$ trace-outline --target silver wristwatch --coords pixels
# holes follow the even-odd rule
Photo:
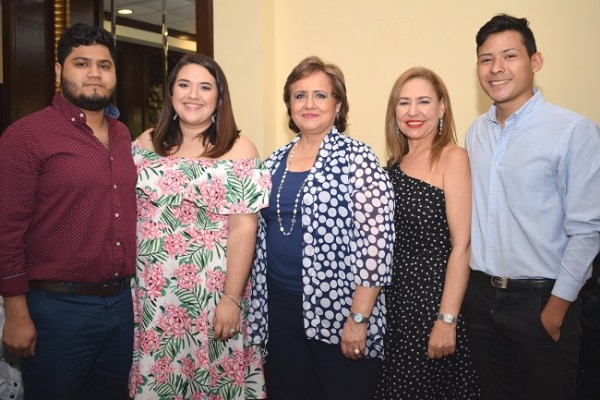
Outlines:
[[[458,319],[458,317],[452,314],[444,314],[438,313],[437,316],[437,320],[440,320],[444,322],[444,323],[451,324],[457,323]]]
[[[350,312],[349,316],[355,323],[360,324],[364,324],[368,323],[368,318],[359,313]]]

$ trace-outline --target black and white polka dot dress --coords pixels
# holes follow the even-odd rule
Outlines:
[[[448,257],[451,249],[449,230],[446,217],[444,192],[440,189],[406,175],[395,165],[389,171],[396,197],[395,214],[396,239],[394,250],[393,285],[385,288],[387,314],[387,329],[384,344],[386,359],[378,380],[376,399],[432,400],[451,400],[476,399],[480,396],[467,345],[464,323],[460,317],[457,329],[457,350],[453,356],[435,360],[427,358],[427,341],[438,311],[444,282]]]

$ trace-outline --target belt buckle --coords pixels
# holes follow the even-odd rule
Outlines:
[[[496,288],[506,289],[508,285],[508,278],[505,278],[497,276],[491,276],[490,281],[491,285]]]

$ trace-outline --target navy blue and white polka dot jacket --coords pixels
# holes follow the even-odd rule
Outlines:
[[[368,145],[338,132],[335,127],[324,139],[315,162],[309,173],[301,198],[301,220],[303,232],[302,259],[304,325],[307,338],[339,345],[341,333],[351,309],[353,294],[357,285],[368,287],[382,286],[391,284],[392,257],[394,237],[394,192],[388,176],[381,166],[378,159]],[[265,220],[260,219],[256,250],[252,274],[252,297],[249,308],[247,331],[253,343],[262,345],[263,352],[268,339],[266,266],[267,258]],[[371,358],[383,358],[383,338],[385,330],[385,307],[384,294],[380,293],[370,316],[365,356]],[[274,173],[293,144],[301,138],[299,134],[288,144],[276,150],[265,162],[266,167]]]

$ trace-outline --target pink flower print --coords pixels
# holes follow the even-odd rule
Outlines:
[[[218,292],[223,290],[224,285],[225,275],[222,271],[210,270],[206,272],[207,278],[206,286],[209,291],[214,292]]]
[[[222,244],[224,243],[224,235],[222,231],[215,231],[199,230],[194,227],[192,231],[186,232],[191,236],[190,240],[197,243],[201,245],[208,250],[214,250],[217,243]]]
[[[156,382],[160,384],[167,382],[170,374],[174,372],[174,367],[171,365],[172,361],[170,357],[166,356],[162,358],[159,358],[151,368],[150,371],[154,376]]]
[[[194,356],[197,362],[197,366],[202,369],[204,369],[208,368],[210,364],[209,353],[205,346],[203,345],[202,345],[194,351]]]
[[[223,374],[233,380],[236,385],[241,387],[244,383],[246,366],[245,357],[243,350],[237,349],[227,358],[223,360],[221,365],[223,369]]]
[[[230,208],[230,212],[233,214],[249,214],[253,212],[250,209],[247,204],[247,201],[243,201],[243,202],[232,204]]]
[[[151,352],[156,351],[160,349],[160,338],[157,332],[153,330],[147,330],[149,331],[144,331],[139,335],[141,336],[140,343],[140,348],[144,354],[150,354]]]
[[[137,392],[139,386],[143,383],[143,379],[140,372],[140,364],[137,362],[133,362],[130,373],[129,396],[133,398]]]
[[[223,400],[223,397],[220,395],[210,395],[209,400]]]
[[[223,183],[218,177],[213,177],[211,181],[203,181],[198,184],[198,188],[200,195],[204,198],[206,203],[208,207],[212,209],[216,208],[220,208],[226,204],[226,189]]]
[[[193,359],[188,356],[181,359],[180,358],[181,366],[181,373],[189,380],[193,380],[195,374],[196,366]]]
[[[198,274],[200,269],[195,265],[191,264],[182,264],[174,271],[174,275],[178,283],[179,288],[191,291],[197,285],[201,283],[201,278]]]
[[[266,190],[271,190],[272,186],[271,174],[266,173],[261,175],[258,181],[258,185],[261,189]]]
[[[247,177],[252,177],[253,173],[253,168],[255,163],[253,159],[243,159],[239,160],[235,160],[233,163],[233,170],[237,177],[241,180]]]
[[[218,222],[222,223],[226,228],[228,220],[228,216],[223,214],[219,214],[208,211],[206,213],[208,219],[212,222]]]
[[[177,194],[181,192],[182,187],[185,187],[188,180],[184,173],[178,170],[168,170],[158,179],[157,183],[158,187],[166,194]]]
[[[166,280],[164,276],[163,268],[162,264],[157,263],[155,264],[150,264],[146,263],[144,267],[144,272],[139,274],[140,278],[144,280],[146,295],[151,299],[155,299],[159,297],[163,288],[166,284]]]
[[[252,365],[255,367],[257,367],[262,369],[262,359],[257,354],[258,350],[258,346],[251,346],[244,349],[244,358],[246,365]]]
[[[209,168],[215,165],[216,161],[214,160],[201,160],[200,162],[200,166],[205,168]]]
[[[209,370],[210,386],[216,386],[218,381],[219,380],[221,375],[220,374],[218,369],[216,365],[210,365]]]
[[[180,207],[178,207],[173,210],[173,215],[182,222],[183,225],[188,225],[194,223],[196,219],[198,210],[197,206],[193,203],[188,201],[183,201]]]
[[[198,316],[193,319],[193,326],[195,327],[194,332],[199,333],[204,336],[208,336],[209,325],[208,322],[208,314],[205,312],[201,312]]]
[[[154,239],[159,238],[162,234],[162,230],[166,228],[165,224],[161,224],[153,221],[142,222],[138,229],[138,238],[143,240]]]
[[[166,237],[164,241],[164,247],[167,253],[170,257],[174,257],[178,255],[184,254],[187,249],[188,245],[185,238],[183,237],[181,233],[177,233]]]
[[[181,159],[177,157],[162,157],[157,161],[161,164],[167,167],[171,167],[179,164],[179,163]]]
[[[191,328],[191,320],[185,309],[183,307],[170,304],[166,305],[164,313],[160,315],[157,322],[157,326],[167,335],[171,335],[178,338],[182,338]]]
[[[246,285],[244,290],[243,297],[244,299],[248,299],[251,297],[252,289],[252,284],[249,280]]]
[[[139,197],[137,201],[137,207],[138,219],[153,219],[155,216],[157,211],[157,207],[151,203],[147,197]]]
[[[139,288],[135,287],[132,293],[133,307],[134,323],[139,323],[140,321],[140,313],[142,306],[142,299],[143,293]]]
[[[142,158],[136,165],[138,174],[145,169],[152,165],[154,162],[146,158]]]

